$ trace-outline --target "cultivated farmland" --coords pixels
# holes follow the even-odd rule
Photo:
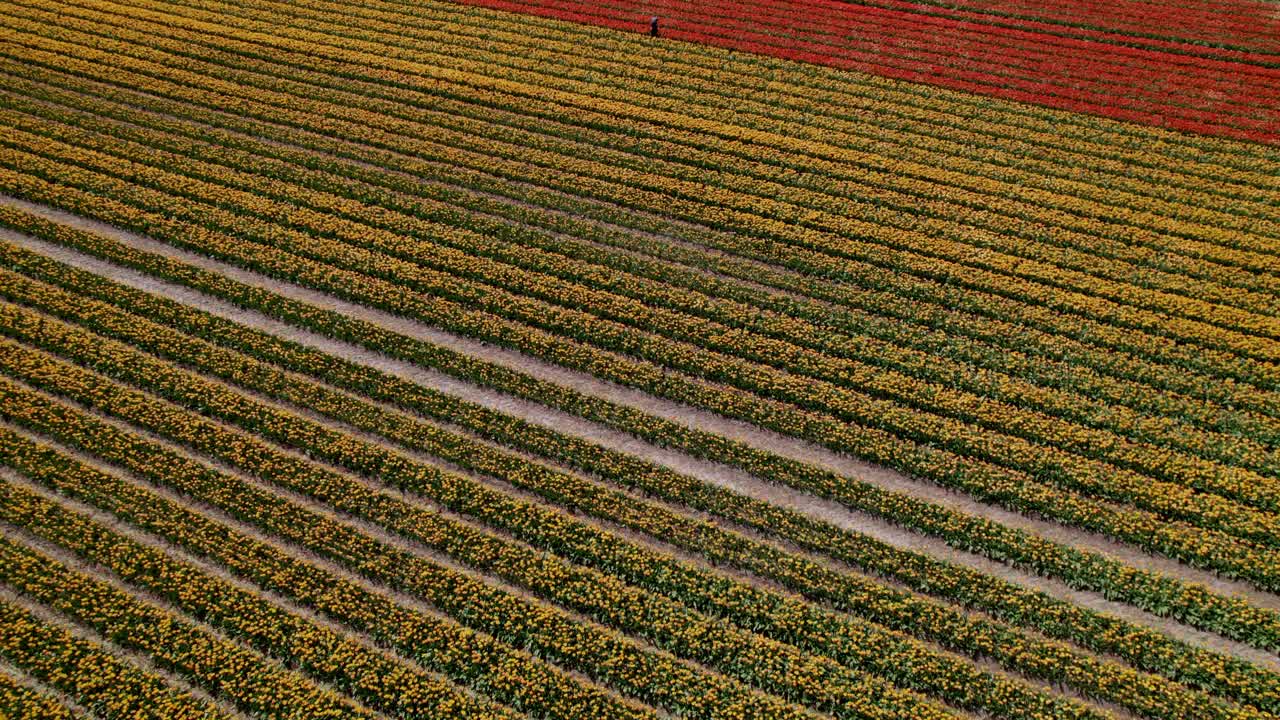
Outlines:
[[[0,718],[913,718],[1264,720],[1280,713],[1280,12],[1252,0],[957,2],[437,0],[5,0],[0,13]]]

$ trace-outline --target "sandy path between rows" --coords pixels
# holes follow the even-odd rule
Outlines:
[[[827,500],[767,482],[739,470],[655,446],[637,438],[546,407],[463,382],[452,377],[304,330],[199,293],[71,250],[7,230],[0,230],[0,237],[59,260],[227,318],[503,412],[639,456],[703,480],[788,507],[845,528],[1051,593],[1055,596],[1161,630],[1179,639],[1280,668],[1280,657],[1103,598],[1100,593],[1081,591],[950,547],[938,539],[917,534]],[[1113,556],[1133,566],[1154,570],[1210,586],[1222,593],[1237,594],[1262,607],[1280,609],[1280,597],[1095,535],[1000,509],[900,473],[743,423],[615,385],[508,350],[444,332],[414,321],[260,275],[56,209],[1,196],[0,202],[79,228],[109,236],[129,246],[175,258],[281,294],[368,321],[415,338],[438,344],[672,420],[724,435],[753,446],[966,512],[1043,535],[1056,541]]]

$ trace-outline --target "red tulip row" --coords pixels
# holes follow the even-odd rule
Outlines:
[[[983,52],[984,47],[974,47],[966,65],[951,68],[941,67],[922,51],[887,60],[882,51],[836,53],[831,47],[802,41],[775,40],[715,27],[696,7],[667,16],[669,28],[666,37],[880,75],[894,79],[933,84],[952,89],[1172,129],[1270,143],[1280,142],[1280,132],[1272,130],[1276,117],[1248,121],[1222,112],[1228,108],[1213,95],[1214,89],[1180,88],[1182,102],[1194,102],[1210,109],[1186,112],[1170,101],[1133,102],[1094,78],[1098,65],[1109,65],[1115,72],[1134,67],[1138,73],[1168,73],[1170,64],[1158,56],[1140,63],[1110,49],[1110,45],[1088,42],[1093,60],[1065,79],[1071,87],[1058,85],[1056,76],[1048,72],[1038,77],[1019,80],[1002,73],[1000,53]],[[468,4],[626,30],[642,30],[642,19],[649,14],[648,6],[631,5],[617,15],[601,14],[595,3],[554,2],[520,2],[513,0],[465,0]],[[900,33],[922,32],[929,24],[918,13],[904,12],[898,25],[881,29],[881,42],[902,49],[897,39]],[[934,46],[959,41],[963,24],[948,31]],[[856,16],[861,7],[835,4],[830,11]],[[1215,85],[1230,85],[1232,73],[1221,70]],[[795,12],[797,8],[780,0],[771,5]],[[1237,72],[1249,72],[1242,62]]]
[[[987,17],[1005,26],[1049,29],[1055,26],[1063,34],[1093,37],[1106,33],[1117,36],[1116,41],[1143,44],[1143,40],[1168,38],[1153,45],[1196,55],[1214,56],[1216,49],[1238,47],[1244,50],[1222,55],[1247,59],[1247,54],[1278,53],[1280,44],[1266,28],[1280,29],[1269,4],[1252,0],[1219,0],[1158,3],[1141,0],[1096,4],[1067,0],[1032,4],[1011,0],[973,2],[969,0],[959,2],[880,0],[877,4],[923,8],[941,15],[974,18]]]
[[[378,371],[288,343],[182,305],[130,289],[18,249],[1,247],[6,265],[77,293],[81,303],[93,296],[133,312],[327,382],[472,430],[487,438],[566,463],[627,486],[782,536],[814,551],[836,553],[837,558],[872,571],[891,574],[925,592],[939,593],[940,585],[951,589],[940,596],[970,604],[972,591],[981,588],[992,593],[977,606],[1013,618],[1059,615],[1068,608],[1079,614],[1078,631],[1066,636],[1095,650],[1120,655],[1140,665],[1157,657],[1183,657],[1187,662],[1156,669],[1197,685],[1204,672],[1232,683],[1210,683],[1209,689],[1254,703],[1269,693],[1261,690],[1240,696],[1240,678],[1254,676],[1254,682],[1272,683],[1249,666],[1190,653],[1135,627],[1094,632],[1097,623],[1108,620],[1002,582],[935,562],[927,571],[930,585],[919,584],[922,577],[902,572],[921,563],[923,559],[728,491],[720,490],[654,465],[440,394]],[[660,525],[669,512],[662,507],[610,493],[598,504],[587,503],[600,492],[579,482],[573,492],[537,492],[557,503],[571,502],[574,508],[660,537],[721,562],[731,562],[812,596],[817,586],[795,582],[793,573],[782,571],[798,559],[752,541],[740,554],[732,549],[734,541],[715,546],[706,527],[692,536],[675,525]],[[191,366],[202,367],[233,382],[250,383],[254,389],[301,404],[325,404],[333,413],[353,404],[308,384],[284,379],[278,371],[244,371],[245,358],[210,364],[205,358],[222,357],[187,339],[155,347],[149,340],[156,331],[131,332],[131,321],[109,322],[101,309],[90,326]],[[46,284],[28,295],[18,280],[9,284],[8,297],[57,311],[59,292]],[[457,451],[432,445],[451,461],[465,465],[494,451],[456,438],[466,449]],[[922,614],[873,617],[917,634],[929,630]],[[341,411],[341,420],[386,435],[388,428],[363,419],[368,411]],[[949,645],[980,630],[929,632],[930,639]],[[111,259],[119,261],[123,252],[134,267],[147,267],[143,256],[116,246]],[[1060,632],[1058,624],[1032,620],[1032,626],[1049,633]],[[992,641],[983,646],[998,653],[1011,641]],[[89,241],[74,246],[101,253],[104,248]],[[1124,637],[1125,643],[1098,645],[1099,639]],[[399,442],[412,442],[415,436],[391,431]],[[993,608],[990,601],[998,598],[1012,604]],[[847,603],[823,590],[818,597]],[[63,235],[54,227],[47,227],[51,239]],[[1104,677],[1103,671],[1090,671],[1090,678]],[[152,257],[151,262],[165,268],[165,261]],[[281,379],[268,383],[265,378],[273,373]],[[956,646],[970,653],[978,648]]]

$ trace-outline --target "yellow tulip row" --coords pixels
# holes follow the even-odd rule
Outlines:
[[[108,720],[230,720],[230,715],[207,702],[169,685],[157,675],[146,672],[112,654],[100,645],[43,620],[34,613],[8,600],[0,599],[0,655],[33,677],[64,693],[83,705],[90,706]]]
[[[592,241],[637,250],[658,257],[678,251],[669,244],[660,245],[625,233],[592,232],[597,228],[549,213],[536,215],[520,205],[502,205],[475,193],[440,194],[443,204],[422,198],[423,185],[391,173],[379,173],[351,163],[338,163],[320,153],[291,152],[274,145],[165,118],[140,117],[135,106],[88,102],[83,94],[98,88],[78,85],[65,76],[55,79],[76,89],[76,93],[61,92],[44,85],[9,78],[16,93],[53,102],[72,103],[93,114],[94,128],[130,138],[140,137],[131,126],[143,123],[203,140],[216,136],[220,144],[253,149],[252,166],[274,177],[372,202],[514,242],[527,251],[516,259],[524,259],[533,244],[561,254],[703,292],[712,286],[715,303],[700,301],[701,292],[691,296],[640,289],[615,275],[602,280],[612,289],[651,304],[681,309],[844,355],[861,352],[862,356],[952,386],[957,386],[1073,419],[1105,418],[1109,426],[1131,437],[1184,447],[1193,452],[1264,471],[1271,461],[1250,456],[1266,450],[1260,442],[1215,431],[1201,439],[1198,428],[1141,418],[1116,404],[1141,403],[1143,409],[1213,428],[1235,424],[1233,431],[1257,438],[1280,438],[1280,427],[1269,428],[1266,418],[1233,413],[1230,419],[1212,405],[1097,376],[1090,378],[1079,365],[1063,365],[1060,377],[1044,377],[1043,361],[1036,367],[1016,352],[971,345],[954,366],[941,364],[933,353],[968,340],[951,334],[935,338],[910,332],[901,322],[861,314],[835,324],[830,306],[778,302],[777,296],[694,273],[675,273],[668,267],[598,250],[589,243],[572,244],[562,236],[555,238],[489,220],[480,214],[503,213],[514,221],[559,231],[570,230]],[[1100,405],[1040,389],[1004,375],[973,370],[972,362],[1000,367],[1106,401]],[[421,177],[437,167],[425,163],[397,164],[389,157],[394,169]],[[6,103],[50,118],[48,106],[7,97]],[[225,148],[218,151],[217,161],[244,168],[243,156]],[[149,136],[157,145],[173,149],[196,147],[170,137],[163,140]],[[158,110],[173,115],[191,106],[155,104]],[[277,129],[276,140],[305,144],[302,134],[281,135]],[[823,288],[813,283],[786,288],[819,293]],[[245,130],[270,136],[272,127],[259,124]],[[130,126],[115,126],[104,119],[113,115],[129,122]],[[266,162],[264,156],[288,159],[293,166]],[[559,266],[544,262],[534,267],[554,272]],[[797,315],[815,325],[795,324],[789,315]],[[922,350],[918,353],[894,347],[895,342]],[[459,214],[457,205],[464,205],[476,215]],[[302,175],[297,164],[320,171]],[[852,339],[831,329],[861,333]],[[147,102],[146,96],[134,96],[129,103]],[[384,193],[373,185],[390,187],[397,193]],[[777,308],[782,317],[760,310]],[[355,177],[364,185],[337,179]],[[720,273],[727,268],[707,267]]]
[[[958,328],[965,333],[1009,345],[1015,340],[1017,347],[1038,346],[1038,351],[1056,356],[1069,351],[1067,356],[1109,373],[1115,373],[1172,388],[1195,397],[1220,398],[1232,407],[1256,408],[1264,412],[1276,413],[1274,397],[1255,388],[1237,387],[1229,381],[1208,381],[1168,366],[1155,370],[1132,356],[1101,352],[1060,336],[1043,335],[1025,326],[1014,327],[981,321],[964,323]],[[890,316],[900,316],[906,311],[913,320],[923,316],[926,323],[957,328],[955,314],[901,295],[886,296],[878,292],[862,292],[820,281],[804,282],[805,290],[818,296],[848,302],[851,296],[859,303]],[[154,86],[140,75],[128,79],[129,87],[146,87],[150,93],[169,94],[176,86]],[[973,305],[962,296],[948,292],[936,298],[925,297],[951,307]],[[857,276],[857,281],[875,285],[882,283],[882,274],[868,272]],[[1184,354],[1174,346],[1181,364],[1194,364],[1204,353]],[[759,266],[738,269],[738,275],[753,279],[762,272]],[[999,298],[988,296],[970,309],[1002,305]],[[92,74],[100,72],[106,63],[94,65],[79,65],[76,70]],[[1224,422],[1235,432],[1240,424],[1253,425],[1248,419],[1233,418]],[[919,296],[923,287],[914,285],[896,289],[906,295]],[[372,133],[369,128],[353,125],[348,129],[362,138]],[[624,222],[635,215],[622,213],[608,217],[610,221]],[[226,102],[224,98],[211,98],[207,102],[216,107]],[[822,269],[808,266],[798,269],[821,273]],[[852,265],[836,263],[842,272],[847,272]],[[215,115],[200,119],[217,123],[220,116]],[[1075,379],[1067,372],[1063,382],[1071,384]],[[1145,397],[1149,392],[1130,393],[1129,397]],[[429,165],[418,162],[418,173]],[[1049,313],[1045,316],[1059,321],[1057,314]],[[1098,334],[1097,328],[1086,331],[1092,336]],[[485,191],[494,192],[493,186],[485,186]],[[64,57],[57,64],[69,64]],[[410,152],[420,152],[420,144]]]
[[[874,583],[851,579],[766,545],[673,514],[660,505],[643,502],[531,464],[521,458],[385,411],[302,380],[293,380],[271,366],[202,346],[197,340],[44,285],[33,286],[11,275],[4,294],[25,304],[38,304],[60,316],[74,313],[78,323],[264,394],[317,410],[360,429],[376,433],[470,469],[496,477],[555,502],[631,528],[715,560],[734,563],[822,601],[834,601],[842,609],[892,625],[967,653],[986,653],[1018,671],[1072,684],[1081,690],[1154,717],[1190,718],[1219,710],[1191,694],[1179,705],[1183,690],[1112,665],[1101,664],[1060,647],[969,620],[963,614],[928,605]],[[551,535],[541,545],[687,603],[709,608],[733,622],[854,665],[893,674],[900,667],[914,668],[900,680],[918,689],[939,692],[931,676],[958,676],[942,688],[963,688],[966,695],[941,696],[956,705],[983,707],[982,693],[1008,698],[1021,695],[1029,705],[1020,712],[1035,712],[1036,703],[1026,690],[997,690],[998,682],[916,647],[910,660],[885,649],[888,636],[850,625],[832,616],[734,582],[732,592],[714,589],[724,581],[705,574],[698,576],[666,557],[640,552],[584,527]],[[79,349],[107,341],[24,319],[20,315],[3,332],[113,375],[127,374],[142,386],[170,387],[163,369],[142,356],[120,361],[79,355]],[[486,520],[528,540],[531,512],[478,487],[462,494],[482,509]],[[314,455],[323,451],[311,445],[301,448]]]
[[[308,276],[303,256],[345,269],[373,275],[394,283],[377,291],[403,295],[401,300],[382,299],[374,304],[418,317],[456,332],[515,347],[556,362],[684,402],[690,402],[951,484],[961,475],[960,487],[981,497],[1000,500],[1018,509],[1030,509],[1247,579],[1263,588],[1275,583],[1271,551],[1214,531],[1187,526],[1136,509],[1116,509],[1057,486],[1036,483],[1014,467],[1029,456],[1006,452],[1004,462],[1016,464],[1012,468],[943,456],[941,465],[936,464],[937,451],[919,451],[913,443],[906,459],[898,448],[921,437],[927,442],[946,438],[950,448],[973,448],[969,453],[990,457],[990,437],[955,421],[921,415],[879,402],[880,414],[867,418],[864,409],[839,389],[826,389],[837,401],[815,394],[809,383],[736,363],[705,351],[638,334],[575,311],[557,309],[548,313],[537,303],[490,286],[483,289],[461,279],[356,247],[298,233],[281,226],[149,191],[136,182],[164,172],[124,163],[125,182],[95,174],[90,186],[171,216],[233,233],[242,243],[250,239],[265,243],[251,253],[261,258],[267,250],[296,252],[279,271],[292,280]],[[821,414],[792,406],[776,406],[758,397],[715,386],[694,384],[645,363],[599,352],[600,345],[729,381],[811,406],[837,408],[841,416]],[[200,193],[203,183],[183,177],[156,183],[163,188]],[[549,334],[476,310],[477,305],[569,335]],[[239,194],[247,211],[269,213],[271,202],[260,195]],[[63,148],[74,159],[91,165],[103,159],[100,154]],[[238,194],[223,188],[210,199],[226,205]],[[18,167],[50,167],[28,155]],[[1063,484],[1064,467],[1057,463],[1049,469]],[[937,433],[938,424],[957,426],[950,436]],[[318,271],[321,283],[331,283],[330,270]],[[972,479],[975,468],[985,472],[981,480]],[[354,288],[346,283],[340,291],[350,296]],[[860,418],[869,425],[859,426],[847,421]],[[410,288],[430,295],[405,295]],[[898,422],[893,431],[878,428]],[[591,347],[569,338],[591,341]],[[71,170],[49,168],[55,174]],[[62,146],[49,140],[40,145]]]
[[[639,107],[660,97],[670,97],[668,104],[685,117],[705,109],[698,97],[674,93],[671,83],[631,77],[622,91],[613,90],[594,76],[613,74],[626,67],[626,55],[593,53],[578,60],[591,60],[584,83],[564,76],[565,58],[574,56],[576,48],[561,43],[562,54],[546,57],[546,63],[534,63],[540,53],[530,54],[527,37],[510,43],[488,34],[480,51],[468,54],[452,34],[438,34],[453,28],[433,28],[428,43],[410,41],[400,26],[374,31],[375,22],[352,26],[348,7],[301,12],[289,5],[255,3],[251,11],[235,0],[192,8],[181,2],[77,0],[87,11],[98,10],[115,15],[114,24],[146,30],[152,46],[159,42],[154,32],[173,30],[175,16],[183,22],[209,23],[202,30],[228,36],[217,44],[252,54],[253,43],[237,42],[243,31],[260,31],[273,36],[297,37],[314,48],[318,38],[329,37],[328,46],[356,47],[381,59],[391,57],[416,63],[438,57],[437,63],[457,69],[472,68],[488,77],[511,77],[536,88],[562,83],[579,94],[598,95]],[[905,191],[926,197],[947,187],[946,199],[977,209],[1003,206],[1023,208],[1015,214],[1076,225],[1092,235],[1113,232],[1102,219],[1125,226],[1125,240],[1145,242],[1152,248],[1213,258],[1218,253],[1237,262],[1249,262],[1248,256],[1221,246],[1243,243],[1270,255],[1264,236],[1267,226],[1230,237],[1231,216],[1216,220],[1209,227],[1168,221],[1161,213],[1117,210],[1073,193],[1043,192],[1015,179],[1018,198],[1012,201],[1008,185],[983,179],[966,158],[931,157],[921,162],[894,162],[856,146],[835,147],[825,140],[787,148],[796,138],[789,128],[771,139],[783,145],[775,155],[757,134],[739,162],[762,159],[773,165],[793,164],[802,153],[808,155],[798,170],[836,177],[854,167],[881,168],[874,183],[861,176],[848,176],[867,188],[900,184]],[[608,111],[582,114],[560,104],[547,118],[596,117],[608,120],[628,118],[629,114]],[[662,125],[661,139],[696,138],[687,122]],[[1173,238],[1135,237],[1129,226],[1150,227],[1185,239]],[[707,119],[736,120],[741,111],[719,112]],[[526,98],[521,113],[537,112],[538,99]],[[340,74],[353,75],[356,68],[345,58]],[[1221,235],[1217,244],[1206,244],[1193,238]],[[1133,252],[1124,245],[1106,245],[1117,253]],[[314,52],[305,59],[309,65],[323,65]],[[276,52],[268,56],[282,62],[292,56]],[[632,122],[622,126],[634,133],[642,125]],[[380,72],[380,79],[398,85],[402,83]],[[464,85],[452,85],[450,94],[464,92]],[[677,63],[662,79],[680,70]],[[85,15],[101,22],[102,15]],[[207,33],[200,40],[211,41]]]
[[[1133,626],[1102,627],[1119,621],[1029,592],[1001,580],[906,553],[750,498],[709,486],[666,469],[409,383],[404,380],[260,333],[182,305],[130,289],[26,251],[0,244],[0,256],[7,266],[73,293],[65,298],[52,286],[39,284],[30,293],[16,276],[4,285],[8,298],[62,315],[73,297],[78,312],[94,306],[97,319],[77,321],[152,352],[300,405],[319,406],[348,423],[426,449],[465,466],[496,451],[473,442],[452,439],[463,451],[437,444],[426,447],[420,435],[368,420],[385,415],[355,406],[353,401],[253,362],[249,371],[243,358],[198,345],[190,335],[159,347],[150,340],[170,334],[134,317],[145,317],[328,383],[465,428],[492,440],[566,464],[654,495],[772,533],[810,549],[907,582],[915,589],[976,606],[1060,637],[1063,623],[1075,626],[1064,637],[1194,685],[1204,683],[1194,676],[1213,678],[1206,689],[1262,707],[1280,678],[1222,656],[1195,652]],[[932,609],[881,586],[831,574],[795,556],[702,524],[690,533],[664,507],[598,489],[568,476],[557,481],[571,484],[568,490],[521,484],[556,502],[658,537],[721,562],[730,562],[808,595],[835,602],[851,612],[866,613],[853,598],[859,593],[892,598],[910,612],[871,615],[875,619],[967,652],[988,650],[1007,664],[1004,647],[1020,647],[1013,655],[1042,653],[998,626],[992,627]],[[143,270],[177,272],[177,264],[116,245],[104,254],[103,241],[73,230],[37,223],[24,228]],[[114,316],[87,300],[92,296],[135,314]],[[1089,679],[1103,679],[1114,669],[1089,669]],[[1107,639],[1123,639],[1120,644],[1098,644]],[[918,576],[903,572],[923,565]],[[973,600],[977,589],[990,593]]]
[[[330,504],[334,508],[426,545],[482,572],[491,573],[609,626],[579,621],[563,610],[535,603],[420,556],[404,554],[402,570],[420,577],[413,589],[438,608],[471,625],[594,678],[640,700],[695,717],[722,717],[740,711],[763,717],[816,717],[796,703],[818,707],[840,718],[898,717],[943,718],[956,716],[931,702],[862,673],[713,619],[684,606],[442,514],[272,448],[248,434],[235,432],[49,356],[6,343],[5,369],[26,382],[57,391],[232,464],[267,481]],[[3,413],[17,423],[67,442],[84,443],[84,432],[60,425],[73,411],[53,412],[16,385],[8,385]],[[428,494],[433,483],[440,486],[438,500],[451,504],[469,500],[449,485],[450,475],[421,464],[402,471],[388,458],[376,458],[365,470],[414,494]],[[137,437],[110,449],[94,443],[92,451],[148,477],[167,470],[166,451]],[[358,459],[360,441],[298,420],[278,416],[262,418],[258,432],[307,433],[319,444],[328,436],[337,447],[328,452]],[[725,673],[710,673],[630,639],[617,630],[645,638],[660,647]],[[344,555],[358,565],[372,562],[376,549]],[[217,407],[218,388],[208,388],[210,407]],[[248,408],[255,403],[238,396],[226,399]],[[744,681],[778,695],[754,692]],[[76,427],[92,420],[79,415]]]
[[[108,568],[118,577],[172,603],[179,610],[245,642],[299,670],[328,683],[373,709],[398,717],[512,719],[521,715],[465,694],[412,665],[396,661],[375,650],[274,605],[255,592],[244,590],[163,552],[126,537],[77,512],[66,509],[23,488],[8,485],[0,502],[0,514],[9,522],[72,551],[96,565]],[[252,712],[267,714],[305,709],[293,700],[269,698],[241,704]],[[9,432],[5,442],[18,444],[8,452],[15,454],[40,454],[43,450]],[[246,671],[245,666],[232,664],[228,670]],[[270,686],[270,678],[262,678],[262,686]],[[143,491],[154,502],[163,500]],[[76,463],[82,473],[89,469]],[[208,542],[222,534],[215,532]],[[59,484],[71,484],[64,478]]]
[[[265,657],[216,634],[191,619],[134,596],[115,585],[72,568],[57,559],[5,537],[0,537],[0,576],[6,584],[33,599],[74,618],[124,648],[148,654],[158,666],[169,669],[212,694],[224,696],[241,709],[262,718],[301,719],[376,718],[375,714],[292,671],[271,663]],[[47,509],[38,496],[0,480],[0,501],[7,515],[35,513]],[[62,672],[82,673],[88,670],[72,666]]]
[[[605,199],[625,205],[678,216],[753,236],[760,242],[785,241],[778,250],[815,249],[840,273],[849,259],[863,259],[882,269],[889,268],[1006,297],[1023,313],[1035,315],[1039,321],[1061,324],[1063,319],[1082,316],[1097,340],[1118,343],[1123,336],[1138,347],[1119,346],[1147,355],[1175,354],[1194,366],[1213,367],[1216,372],[1273,385],[1280,380],[1270,365],[1246,360],[1241,354],[1265,361],[1277,353],[1277,344],[1269,339],[1227,329],[1186,317],[1174,317],[1123,304],[1134,300],[1132,288],[1119,292],[1120,304],[1094,295],[1065,291],[986,269],[994,256],[968,245],[942,242],[957,252],[951,260],[933,255],[950,252],[938,246],[919,255],[849,236],[839,236],[809,227],[794,227],[789,221],[813,215],[776,214],[768,217],[756,214],[760,204],[717,193],[695,183],[642,173],[589,160],[575,160],[518,145],[479,141],[468,136],[454,140],[469,143],[473,149],[451,157],[450,162],[489,171],[495,162],[491,154],[500,150],[508,155],[506,173],[520,180]],[[336,96],[331,112],[358,117],[358,136],[379,129],[410,135],[429,135],[447,130],[393,117],[410,111],[394,104],[386,114],[353,109],[373,102],[369,97],[347,93]],[[200,64],[197,60],[186,61],[136,45],[95,36],[87,41],[104,51],[110,66],[135,66],[138,62],[129,55],[150,56],[163,62],[150,64],[155,72],[185,77],[182,64]],[[1192,313],[1195,318],[1221,316],[1218,310],[1190,310],[1191,299],[1163,296],[1184,307],[1177,312]],[[221,92],[235,96],[249,92],[244,83],[209,79]],[[853,234],[863,221],[834,216],[832,229]],[[1244,323],[1266,335],[1275,324],[1251,315]],[[38,33],[83,36],[69,29],[36,24]],[[292,96],[281,105],[306,108],[314,103]],[[738,206],[709,205],[709,194]],[[895,230],[893,244],[916,242]],[[978,267],[964,262],[963,258],[980,257]],[[1191,340],[1195,344],[1179,347],[1178,339]],[[864,230],[874,233],[877,226],[869,224]],[[1028,266],[1027,261],[1017,260],[1016,267]],[[1125,328],[1142,330],[1137,336]]]
[[[0,715],[9,720],[74,720],[88,716],[69,707],[63,701],[44,690],[36,688],[22,682],[7,672],[0,671]]]
[[[379,103],[364,92],[312,91],[310,97],[323,96],[348,108],[359,106],[366,126],[410,134],[440,135],[480,156],[478,163],[495,156],[521,164],[521,172],[552,173],[576,193],[592,195],[623,204],[769,240],[978,289],[1114,326],[1137,329],[1165,340],[1179,340],[1265,362],[1280,359],[1277,324],[1270,318],[1219,305],[1208,305],[1195,298],[1140,290],[1129,284],[1084,277],[1073,271],[910,228],[894,227],[844,214],[795,206],[764,191],[758,196],[711,187],[701,181],[619,166],[594,158],[606,152],[594,147],[569,156],[544,143],[488,139],[448,128],[444,113],[414,121],[415,111],[400,102]],[[64,18],[55,25],[37,25],[40,34],[69,38],[112,53],[116,64],[128,64],[123,55],[155,60],[177,73],[206,64],[203,60],[185,60],[149,47],[73,30]],[[516,87],[568,103],[554,91],[504,80],[485,80],[477,89],[514,91]],[[457,68],[430,68],[413,64],[433,82],[459,82],[477,78]],[[208,72],[230,79],[217,81],[241,90],[255,81],[242,74],[215,69]],[[338,49],[334,60],[357,63],[361,54]],[[316,42],[299,40],[295,49],[305,53],[316,53]],[[1271,374],[1267,365],[1248,364],[1255,372]],[[742,141],[765,144],[764,140],[748,134]],[[151,34],[139,34],[139,39],[157,45]],[[723,135],[731,131],[711,122],[714,131]],[[310,101],[294,99],[293,106],[306,107]],[[265,41],[271,36],[241,31]]]
[[[271,299],[256,297],[250,303],[281,311],[289,320],[322,324],[323,332],[358,341],[380,351],[436,366],[454,374],[562,408],[698,455],[736,464],[753,473],[776,479],[931,533],[969,549],[977,547],[999,559],[1019,563],[1056,577],[1067,577],[1077,586],[1097,588],[1160,614],[1173,614],[1188,622],[1269,647],[1276,645],[1275,618],[1237,600],[1223,598],[1206,589],[1124,566],[1099,556],[1070,549],[972,517],[949,512],[906,496],[881,491],[871,485],[821,471],[641,413],[593,399],[421,343],[339,316],[329,318],[315,308],[293,305],[277,296]],[[4,186],[18,195],[63,206],[126,227],[130,227],[285,278],[318,283],[317,287],[400,312],[415,300],[375,282],[331,270],[315,275],[304,260],[280,257],[262,248],[246,256],[227,253],[242,240],[137,210],[105,198],[85,194],[68,186],[53,186],[30,176],[7,174]]]
[[[262,541],[158,495],[137,484],[106,473],[7,430],[1,461],[52,489],[110,512],[199,556],[215,561],[242,577],[372,637],[419,663],[488,696],[549,717],[580,718],[600,717],[651,718],[656,715],[641,706],[620,701],[603,691],[488,636],[470,631],[436,615],[402,607],[387,595],[290,555],[269,542]],[[279,506],[254,504],[258,496],[251,492],[230,498],[238,486],[207,484],[186,465],[174,465],[171,484],[201,498],[218,498],[239,519],[271,530],[311,516],[278,513]],[[407,709],[428,690],[433,705],[419,710],[444,717],[482,716],[486,711],[502,718],[511,714],[472,698],[440,695],[424,683],[416,691],[401,684],[402,676],[393,672],[384,679],[385,702],[401,702]],[[386,580],[375,572],[382,566],[372,562],[359,571]],[[393,697],[395,692],[407,692],[402,698]]]
[[[780,341],[763,339],[679,314],[654,309],[653,294],[636,300],[596,293],[584,301],[594,283],[615,287],[627,279],[600,278],[594,268],[568,262],[554,255],[529,270],[552,269],[554,275],[582,279],[584,284],[558,283],[553,277],[541,282],[534,272],[511,275],[509,268],[528,261],[532,251],[525,245],[502,246],[476,234],[373,208],[359,202],[258,176],[251,176],[154,150],[148,145],[118,143],[48,122],[58,115],[30,118],[0,112],[0,117],[12,127],[53,137],[167,171],[185,171],[184,177],[219,182],[252,193],[252,200],[294,202],[333,213],[314,216],[309,225],[344,240],[462,276],[481,277],[494,285],[591,311],[596,317],[627,322],[646,330],[814,378],[813,396],[802,402],[817,407],[839,390],[820,395],[821,383],[834,379],[842,386],[1000,432],[1014,429],[1014,435],[1048,445],[1052,449],[1031,451],[1019,445],[995,461],[1035,473],[1019,459],[1041,455],[1056,468],[1068,468],[1083,489],[1169,515],[1268,542],[1279,535],[1268,516],[1232,504],[1220,508],[1210,499],[1183,488],[1109,466],[1091,467],[1060,450],[1073,450],[1157,477],[1164,477],[1270,510],[1268,478],[1149,445],[1128,442],[1109,433],[1095,431],[1049,416],[938,387],[941,383],[931,376],[921,380],[866,364],[874,355],[852,362],[839,360]],[[265,219],[300,224],[293,205],[280,203],[267,208]],[[231,199],[218,187],[194,197],[228,205]],[[400,238],[430,238],[461,250],[455,253]],[[793,325],[779,337],[812,335],[815,328]],[[1257,453],[1253,462],[1271,470],[1270,453]],[[859,341],[849,341],[847,355],[861,354]],[[476,256],[496,256],[501,262],[481,265]],[[365,220],[366,225],[333,218],[333,214]],[[155,187],[170,187],[176,183],[159,180],[146,183]],[[1106,484],[1090,484],[1088,478],[1106,476]],[[309,186],[323,181],[310,176],[303,182]],[[874,411],[883,420],[894,410]],[[248,169],[254,161],[246,158],[241,166]],[[665,285],[655,291],[669,297]]]

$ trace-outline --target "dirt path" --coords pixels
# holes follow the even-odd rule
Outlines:
[[[764,481],[736,469],[651,445],[635,437],[542,406],[465,383],[452,377],[279,322],[207,296],[64,248],[5,230],[0,236],[30,249],[143,290],[160,294],[227,318],[491,408],[657,462],[700,479],[800,511],[847,529],[863,532],[900,547],[916,550],[1049,592],[1055,596],[1161,630],[1175,637],[1255,661],[1280,666],[1277,657],[1104,598],[1099,593],[1083,592],[950,547],[936,539],[923,536],[810,495]],[[449,334],[423,324],[252,273],[78,216],[11,198],[0,198],[3,202],[76,227],[110,236],[132,247],[164,254],[285,295],[363,319],[416,338],[433,342],[670,419],[738,439],[750,445],[1039,534],[1061,542],[1107,554],[1135,566],[1161,571],[1190,581],[1206,583],[1221,592],[1241,595],[1261,607],[1280,608],[1280,597],[1090,534],[1005,511],[901,474],[733,420],[627,389],[510,351]]]

